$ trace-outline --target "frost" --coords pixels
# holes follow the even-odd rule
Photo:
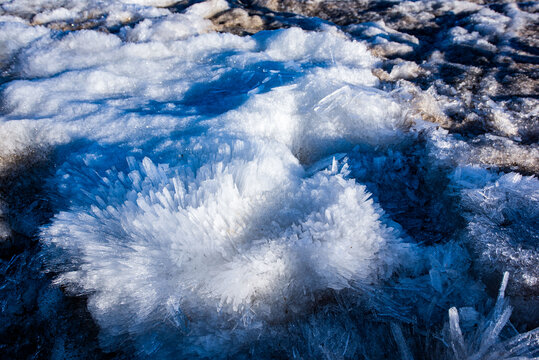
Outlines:
[[[90,307],[102,328],[113,336],[125,333],[145,337],[156,319],[170,316],[183,333],[189,318],[189,342],[195,341],[209,322],[215,325],[215,330],[206,335],[220,336],[218,330],[226,332],[237,326],[268,326],[279,319],[307,313],[324,290],[351,288],[355,283],[376,282],[388,276],[398,260],[400,247],[393,231],[380,223],[380,214],[363,188],[339,174],[323,171],[308,179],[296,178],[301,172],[293,162],[282,169],[256,165],[278,161],[255,155],[255,162],[235,159],[230,162],[210,161],[190,176],[189,171],[154,165],[148,158],[125,175],[109,173],[94,192],[100,198],[86,200],[86,205],[78,211],[60,213],[42,235],[46,241],[66,250],[77,259],[79,269],[61,276],[58,281],[90,294]],[[268,173],[273,173],[273,180],[268,182]],[[170,302],[176,310],[170,315]],[[183,176],[173,175],[180,170]]]
[[[538,275],[537,222],[539,207],[536,86],[533,70],[538,7],[531,2],[420,1],[186,1],[14,0],[0,3],[0,182],[0,348],[7,358],[151,358],[454,359],[532,358],[538,356]]]
[[[481,254],[481,264],[488,269],[514,269],[514,282],[531,290],[536,287],[539,276],[534,265],[539,260],[536,245],[537,224],[535,220],[539,214],[537,203],[539,199],[539,183],[535,177],[525,177],[514,173],[506,174],[490,180],[488,175],[482,174],[480,169],[459,169],[454,176],[456,181],[463,189],[463,198],[462,205],[469,223],[468,228],[468,238],[472,247]],[[475,173],[479,173],[472,179]]]
[[[386,224],[381,208],[374,203],[365,187],[348,178],[348,166],[334,158],[327,166],[324,160],[307,172],[302,166],[358,143],[370,148],[395,143],[408,125],[397,101],[379,88],[370,68],[375,61],[362,44],[348,40],[336,31],[308,33],[294,28],[248,39],[212,33],[193,37],[162,38],[151,35],[151,42],[124,43],[116,36],[83,31],[28,48],[25,74],[57,75],[34,82],[14,81],[4,90],[8,119],[38,113],[44,117],[31,125],[47,129],[42,142],[75,147],[48,185],[59,190],[59,211],[40,235],[48,249],[44,252],[52,269],[61,273],[55,282],[69,287],[74,294],[88,295],[90,311],[101,328],[101,346],[112,350],[128,338],[139,353],[166,357],[170,352],[215,356],[237,353],[261,332],[284,334],[282,327],[294,319],[305,317],[329,294],[346,290],[362,294],[362,286],[376,284],[389,278],[408,249],[395,230]],[[212,115],[212,103],[200,102],[202,92],[211,100],[224,96],[231,100]],[[68,145],[79,137],[97,141],[99,145]],[[150,98],[156,105],[150,116],[142,113]],[[158,31],[163,21],[136,25]],[[143,147],[156,161],[138,155],[137,147]],[[74,58],[69,62],[55,61],[67,53]],[[182,17],[169,17],[166,21],[183,23]],[[281,52],[287,45],[297,49],[293,52]],[[160,45],[164,40],[172,42],[168,49]],[[197,90],[202,78],[209,83]],[[40,62],[54,67],[35,67]],[[94,107],[96,100],[107,106]],[[245,84],[238,92],[236,82]],[[101,55],[86,57],[90,51]],[[27,98],[28,91],[39,95]]]
[[[527,358],[535,356],[539,353],[539,332],[537,329],[505,339],[500,340],[500,335],[503,329],[507,326],[512,309],[507,300],[504,296],[509,277],[509,273],[505,271],[496,303],[488,318],[480,320],[474,332],[469,332],[464,336],[460,326],[459,312],[465,314],[469,311],[458,310],[454,307],[449,310],[449,324],[450,342],[453,355],[451,358],[458,359],[504,359]]]

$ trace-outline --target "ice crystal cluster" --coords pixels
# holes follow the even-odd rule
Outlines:
[[[511,359],[539,357],[539,225],[539,151],[537,147],[537,88],[532,70],[539,4],[472,1],[159,1],[33,1],[0,1],[0,350],[8,358],[123,358],[468,359]]]

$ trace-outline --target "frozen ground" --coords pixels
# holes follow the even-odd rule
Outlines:
[[[470,359],[524,359],[539,357],[539,146],[539,1],[271,1],[66,0],[34,1],[0,1],[0,352],[3,358],[123,358]]]

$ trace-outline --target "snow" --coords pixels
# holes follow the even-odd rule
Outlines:
[[[2,128],[20,122],[19,118],[38,116],[26,125],[41,129],[42,144],[58,146],[83,138],[116,147],[123,143],[115,157],[128,156],[126,172],[107,170],[108,160],[97,152],[88,159],[87,150],[74,148],[57,172],[51,185],[68,191],[61,195],[72,204],[56,215],[40,236],[51,248],[51,261],[56,263],[57,249],[66,249],[71,261],[83,266],[63,274],[56,281],[89,295],[89,308],[105,334],[111,337],[129,334],[142,343],[148,342],[155,319],[177,319],[183,313],[189,314],[190,332],[188,350],[217,355],[221,347],[197,345],[201,338],[225,336],[241,324],[249,335],[284,317],[306,315],[324,291],[351,288],[358,283],[375,283],[390,276],[404,248],[396,232],[381,222],[383,212],[370,198],[366,188],[348,179],[345,163],[307,177],[299,161],[311,163],[339,148],[346,149],[357,143],[381,146],[397,140],[406,125],[398,103],[388,94],[375,88],[377,81],[369,70],[375,60],[362,44],[350,41],[334,30],[312,34],[296,28],[244,38],[214,33],[187,38],[166,31],[167,37],[161,35],[163,24],[186,23],[182,14],[157,22],[141,22],[127,35],[125,44],[116,36],[85,30],[57,39],[46,37],[24,50],[27,61],[19,63],[22,75],[40,79],[12,81],[3,91],[7,110]],[[202,93],[209,97],[215,90],[239,103],[223,115],[207,117]],[[134,114],[132,108],[143,108],[149,100],[165,105],[174,115]],[[138,156],[138,148],[144,148],[162,164]],[[102,169],[98,186],[87,177]],[[189,127],[202,126],[202,134],[189,135]],[[231,87],[233,83],[246,84],[240,93]],[[172,143],[170,132],[181,134]],[[209,85],[196,89],[203,78]],[[208,323],[215,324],[215,330],[208,333]],[[163,48],[162,42],[173,42]]]
[[[210,0],[187,6],[174,1],[16,1],[0,2],[0,233],[0,311],[0,330],[13,353],[20,356],[16,331],[41,338],[43,324],[53,322],[53,334],[40,351],[53,358],[83,357],[91,353],[140,358],[403,358],[485,359],[538,356],[539,350],[537,300],[537,218],[539,214],[538,149],[533,140],[534,97],[517,100],[498,95],[505,87],[500,75],[526,72],[482,64],[522,51],[514,44],[537,18],[528,4],[483,5],[476,2],[435,0],[382,2],[378,13],[359,22],[338,26],[322,20],[258,9],[222,0]],[[254,15],[263,30],[253,35],[235,36],[214,19],[239,12],[247,23]],[[278,5],[293,11],[324,9],[326,16],[339,2],[299,2]],[[442,15],[447,22],[435,36],[422,32]],[[72,334],[79,331],[96,337],[81,340]],[[372,6],[371,2],[358,2],[358,8]],[[523,91],[534,86],[524,81]]]

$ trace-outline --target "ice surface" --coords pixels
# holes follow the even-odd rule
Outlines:
[[[13,1],[0,2],[0,149],[0,346],[10,357],[78,358],[82,357],[155,358],[435,358],[460,359],[531,358],[538,355],[537,231],[538,203],[537,91],[533,73],[537,10],[531,2],[498,4],[475,1],[204,1]]]

